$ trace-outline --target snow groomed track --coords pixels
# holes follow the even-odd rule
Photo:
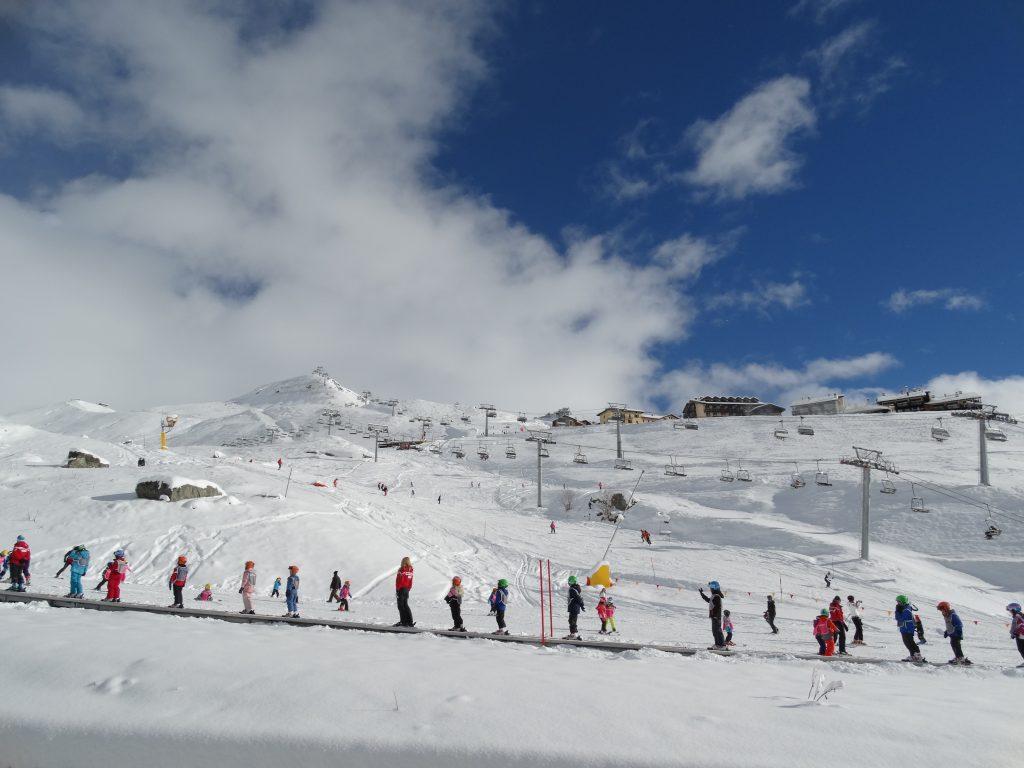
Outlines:
[[[43,603],[56,608],[74,608],[105,611],[140,613],[189,618],[201,618],[242,624],[281,624],[303,627],[324,627],[334,629],[389,634],[423,634],[462,639],[482,639],[515,644],[550,647],[561,646],[592,649],[614,653],[649,650],[684,656],[692,656],[702,653],[733,657],[773,658],[875,665],[895,663],[899,660],[845,656],[824,657],[817,654],[800,654],[765,651],[718,651],[702,648],[669,645],[579,640],[551,639],[525,635],[498,635],[476,632],[457,632],[435,629],[401,627],[324,619],[309,619],[235,613],[200,609],[180,609],[136,603],[113,603],[101,601],[61,597],[36,593],[1,591],[0,602],[17,603]],[[944,667],[948,665],[925,661],[927,665]]]

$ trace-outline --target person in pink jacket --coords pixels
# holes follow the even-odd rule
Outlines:
[[[607,634],[607,622],[608,618],[607,605],[607,599],[603,595],[600,599],[596,609],[597,614],[601,621],[601,628],[598,634]]]
[[[609,634],[617,633],[617,629],[614,616],[615,616],[616,607],[610,595],[606,600],[606,612],[609,629]]]
[[[255,589],[255,582],[254,561],[247,561],[242,575],[239,592],[242,596],[243,600],[243,610],[239,613],[250,615],[255,615],[252,603],[252,595]]]
[[[349,611],[349,599],[351,596],[350,581],[345,579],[339,594],[339,611]]]

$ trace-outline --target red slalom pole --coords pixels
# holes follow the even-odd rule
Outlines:
[[[548,596],[549,618],[549,623],[548,627],[549,631],[549,635],[553,635],[553,601],[551,587],[551,575],[550,560],[547,561],[548,581]]]
[[[540,607],[541,629],[541,642],[543,646],[545,643],[545,631],[544,622],[545,618],[544,603],[544,594],[543,561],[539,559],[540,594]]]

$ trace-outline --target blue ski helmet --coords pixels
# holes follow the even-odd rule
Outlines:
[[[125,553],[123,549],[117,549],[114,553],[115,558],[116,557],[122,557],[126,554]]]
[[[16,541],[21,542],[25,541],[25,537],[22,535],[18,535],[16,539]]]
[[[1006,610],[1012,613],[1019,613],[1023,610],[1020,604],[1015,602],[1007,605]]]
[[[708,586],[713,590],[720,590],[720,585],[718,581],[714,580],[709,582],[708,581]]]

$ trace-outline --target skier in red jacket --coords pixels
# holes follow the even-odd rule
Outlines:
[[[838,641],[839,650],[837,655],[849,655],[846,650],[846,636],[847,628],[844,615],[841,597],[837,594],[829,606],[829,618],[835,626],[834,640]]]
[[[400,619],[394,626],[411,627],[415,626],[411,610],[408,601],[413,582],[413,566],[409,557],[404,557],[396,576],[396,595]]]
[[[174,603],[168,607],[177,608],[184,608],[182,590],[187,582],[188,574],[187,558],[183,555],[178,557],[177,564],[172,570],[169,577],[169,587],[173,590],[174,598]]]
[[[130,569],[125,558],[125,553],[123,549],[119,549],[115,551],[113,560],[108,567],[104,575],[107,580],[107,595],[104,601],[121,603],[120,596],[120,585],[125,580],[127,573]]]
[[[819,643],[819,655],[828,656],[832,656],[834,651],[834,636],[836,627],[829,617],[829,610],[822,609],[819,616],[815,619],[813,632]]]
[[[19,534],[8,559],[10,571],[11,586],[8,591],[26,592],[26,584],[31,556],[29,545],[23,536]]]

